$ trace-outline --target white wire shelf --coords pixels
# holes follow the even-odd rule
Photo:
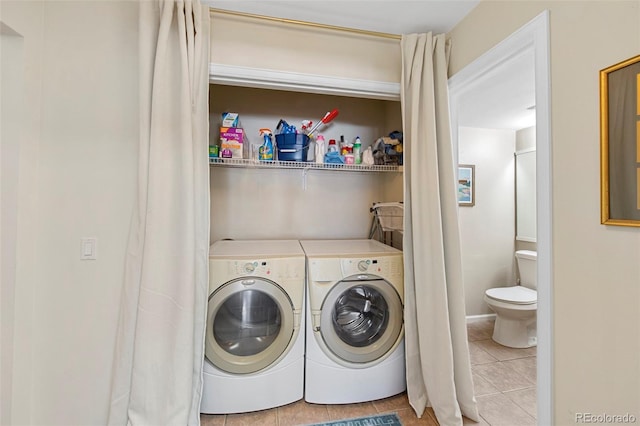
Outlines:
[[[402,172],[402,166],[394,165],[374,165],[352,164],[319,163],[309,162],[281,161],[261,161],[249,159],[209,158],[210,166],[223,167],[252,168],[277,169],[307,169],[328,170],[341,171],[364,172]]]

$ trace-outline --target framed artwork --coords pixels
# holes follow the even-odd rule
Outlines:
[[[475,206],[475,165],[458,165],[458,202],[459,206]]]
[[[600,70],[600,126],[601,170],[601,224],[640,227],[640,55]]]

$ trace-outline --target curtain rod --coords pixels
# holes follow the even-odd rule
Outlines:
[[[214,8],[210,8],[210,14],[217,13],[222,14],[226,14],[234,16],[246,17],[284,23],[311,27],[330,30],[334,30],[370,36],[397,40],[401,40],[402,35],[371,31],[325,24],[314,23],[312,22],[281,18],[255,14],[220,9]]]

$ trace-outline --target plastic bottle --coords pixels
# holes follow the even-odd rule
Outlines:
[[[264,141],[263,145],[260,146],[259,151],[259,160],[264,161],[270,161],[274,160],[274,151],[272,137],[272,133],[270,129],[262,128],[264,129],[260,129],[260,135],[263,137]]]
[[[325,149],[325,141],[323,135],[319,134],[316,138],[315,153],[315,159],[316,163],[323,163],[324,161]]]
[[[360,136],[357,136],[353,147],[353,154],[355,158],[355,164],[361,164],[361,141],[359,137]]]
[[[348,145],[346,141],[345,140],[344,135],[341,135],[340,138],[340,142],[339,151],[341,155],[345,155],[348,154]]]
[[[338,147],[335,139],[330,139],[329,142],[327,150],[327,152],[338,152]]]

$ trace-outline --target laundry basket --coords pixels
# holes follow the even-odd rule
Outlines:
[[[374,203],[370,210],[373,215],[372,223],[369,236],[370,239],[375,239],[385,244],[401,249],[402,237],[404,230],[404,207],[402,202],[388,202],[384,203]]]

